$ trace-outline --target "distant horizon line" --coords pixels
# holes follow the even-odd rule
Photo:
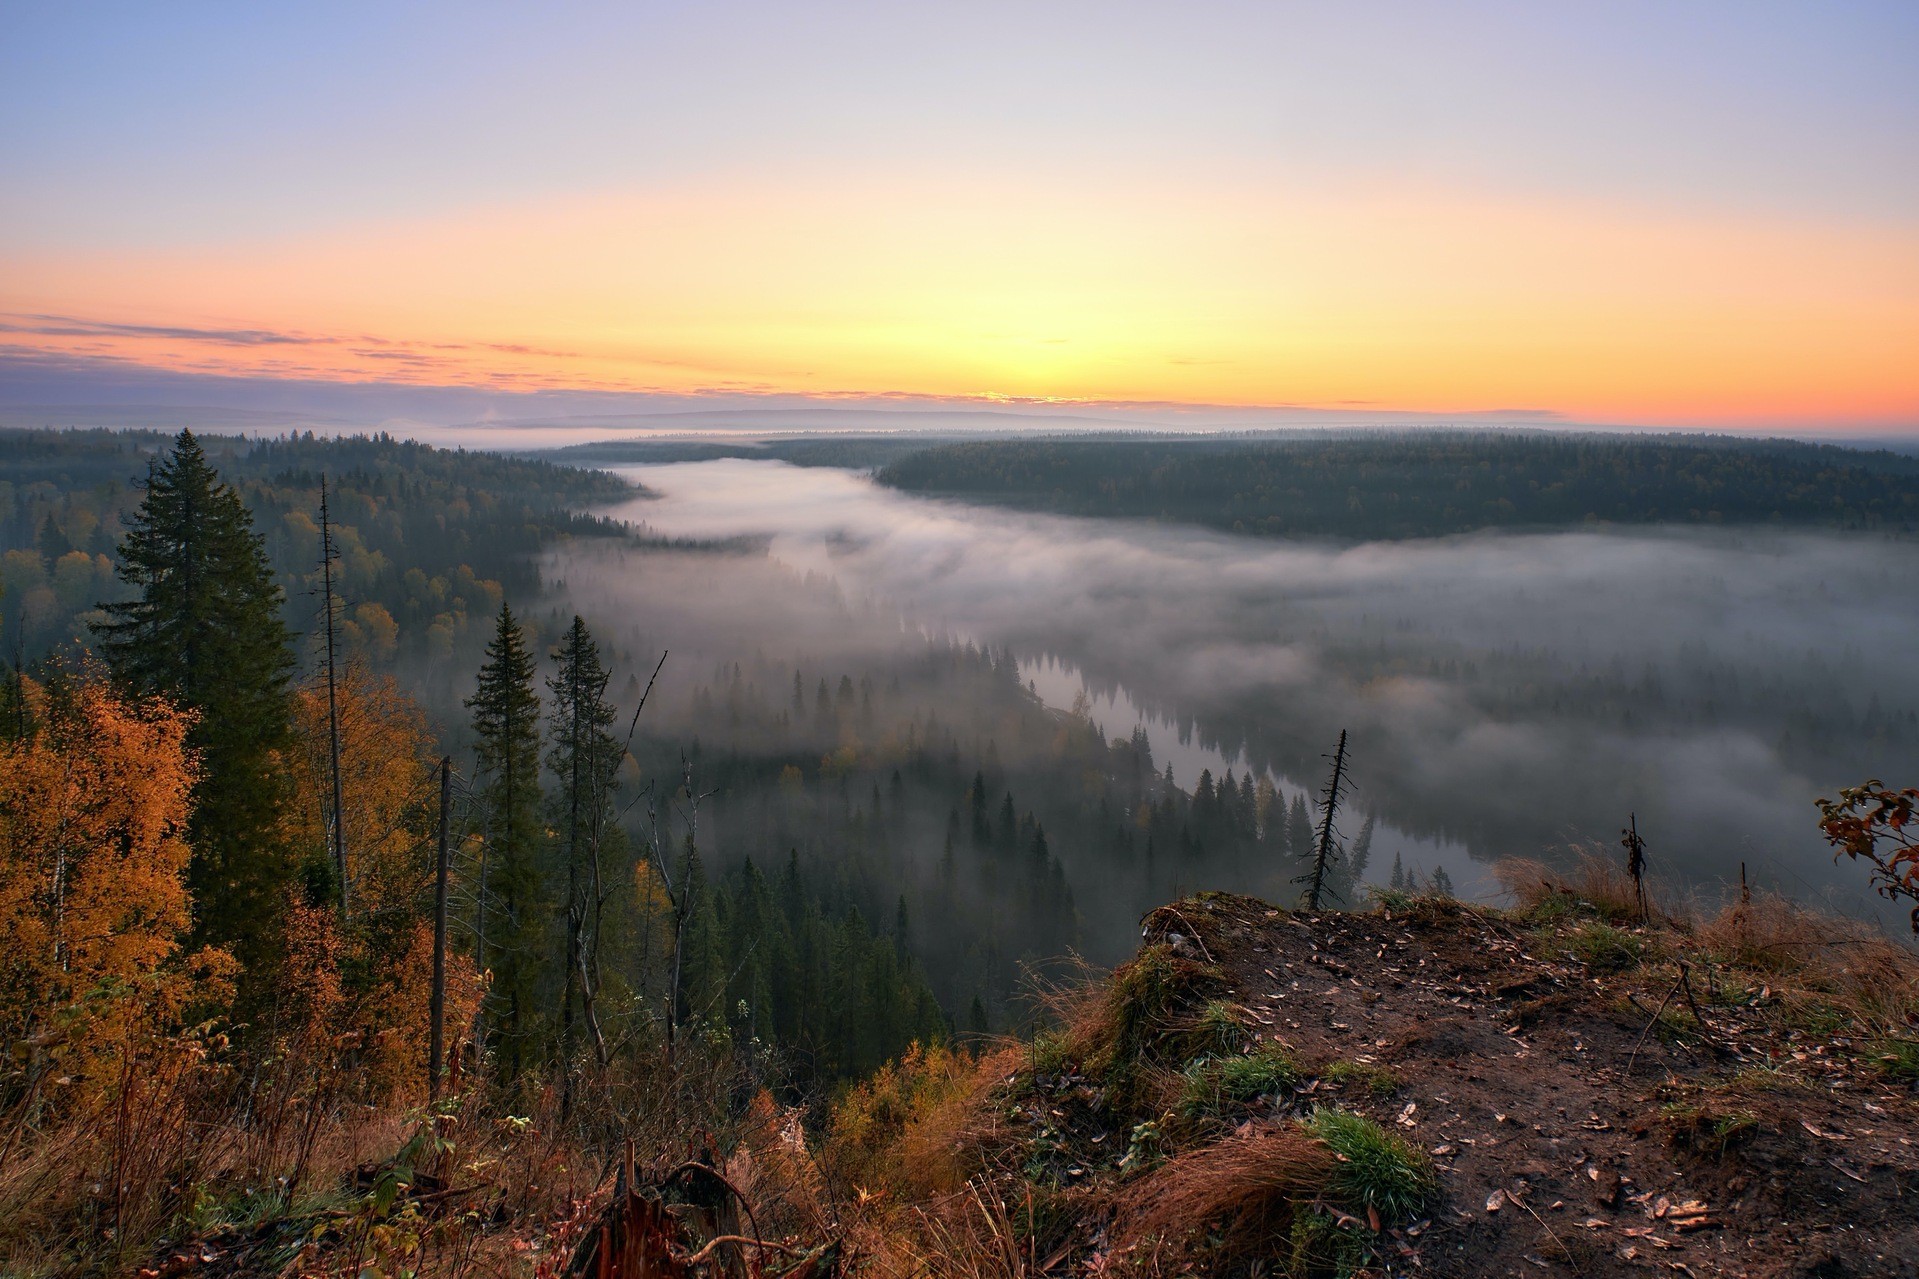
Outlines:
[[[1150,439],[1253,438],[1311,432],[1348,433],[1435,431],[1699,437],[1761,443],[1771,440],[1919,454],[1919,427],[1909,432],[1797,431],[1779,428],[1586,423],[1563,420],[1484,420],[1461,415],[1433,415],[1412,420],[1185,425],[1013,412],[990,408],[921,411],[868,407],[703,410],[581,416],[551,420],[529,419],[442,423],[389,420],[377,422],[323,421],[299,412],[185,404],[125,405],[9,405],[0,400],[0,430],[147,430],[161,433],[182,428],[229,438],[281,439],[304,432],[334,438],[385,435],[441,447],[474,447],[486,451],[566,451],[613,445],[724,440],[739,444],[824,435],[944,438],[934,426],[789,425],[775,430],[749,421],[693,426],[684,419],[823,414],[868,418],[943,418],[1023,422],[1027,429],[983,425],[963,433],[984,439],[1116,436]],[[617,427],[609,419],[649,419],[661,425]],[[41,415],[93,420],[31,421]],[[515,441],[498,438],[510,433],[525,437]]]

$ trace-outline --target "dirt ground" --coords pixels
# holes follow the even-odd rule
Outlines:
[[[1287,914],[1250,899],[1218,896],[1185,901],[1149,916],[1146,936],[1220,968],[1260,1031],[1310,1067],[1338,1060],[1390,1070],[1374,1088],[1339,1090],[1340,1105],[1367,1113],[1432,1153],[1443,1177],[1445,1204],[1409,1242],[1406,1273],[1469,1277],[1663,1274],[1761,1279],[1914,1279],[1919,1267],[1919,1100],[1910,1085],[1883,1079],[1860,1044],[1784,1025],[1775,995],[1693,959],[1686,966],[1650,959],[1607,974],[1559,949],[1557,939],[1489,912],[1425,901],[1402,913]]]

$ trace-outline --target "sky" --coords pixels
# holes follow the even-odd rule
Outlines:
[[[727,403],[1276,408],[1872,434],[1919,430],[1919,5],[1900,3],[1130,4],[1126,3],[453,5],[28,4],[0,1],[0,401],[90,403],[118,384],[171,404],[249,388],[381,388],[433,388],[492,397],[611,396],[624,405]]]

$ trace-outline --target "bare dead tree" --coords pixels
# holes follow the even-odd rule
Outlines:
[[[1342,729],[1333,758],[1333,767],[1330,779],[1320,796],[1321,819],[1312,870],[1294,882],[1308,883],[1307,899],[1310,909],[1319,910],[1326,891],[1327,875],[1335,855],[1334,843],[1337,833],[1335,824],[1336,812],[1347,786],[1346,771],[1347,732]]]
[[[322,539],[321,560],[323,579],[324,631],[332,807],[331,819],[335,870],[339,880],[339,907],[342,920],[347,916],[349,895],[347,845],[344,817],[340,740],[336,687],[335,605],[333,587],[333,565],[338,556],[331,534],[327,480],[322,473],[320,510]]]
[[[1644,880],[1646,868],[1645,842],[1638,834],[1636,827],[1636,813],[1630,813],[1629,818],[1629,827],[1622,830],[1622,846],[1627,849],[1628,857],[1627,869],[1634,884],[1637,904],[1642,921],[1650,922],[1650,913]],[[1742,862],[1742,885],[1744,867]]]
[[[667,1000],[668,1011],[667,1034],[668,1057],[670,1063],[676,1050],[679,1007],[683,969],[685,925],[691,909],[691,883],[689,879],[675,894],[670,883],[668,887],[674,901],[674,935],[673,956]],[[699,805],[703,799],[710,797],[718,791],[699,792],[695,787],[691,761],[682,753],[682,788],[688,799],[688,807],[681,818],[687,831],[685,845],[690,856],[697,851]]]
[[[443,756],[440,765],[440,804],[439,811],[432,984],[430,1004],[429,1099],[437,1101],[445,1064],[444,1031],[446,984],[446,959],[450,862],[449,828],[451,801],[451,757]]]

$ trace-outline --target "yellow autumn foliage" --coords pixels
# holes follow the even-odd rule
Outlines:
[[[341,780],[348,861],[348,915],[343,928],[331,904],[296,903],[288,921],[286,991],[279,1025],[288,1044],[312,1044],[328,1039],[351,1047],[366,1094],[377,1100],[423,1093],[427,1076],[432,930],[426,920],[435,869],[439,790],[435,741],[423,709],[391,678],[350,662],[340,669],[334,696],[339,718]],[[327,692],[318,682],[296,693],[294,723],[298,745],[293,818],[297,842],[317,856],[325,854],[332,789]],[[449,946],[445,1022],[450,1053],[471,1025],[485,986],[470,957]],[[355,986],[342,978],[347,971],[376,975],[372,983]]]

